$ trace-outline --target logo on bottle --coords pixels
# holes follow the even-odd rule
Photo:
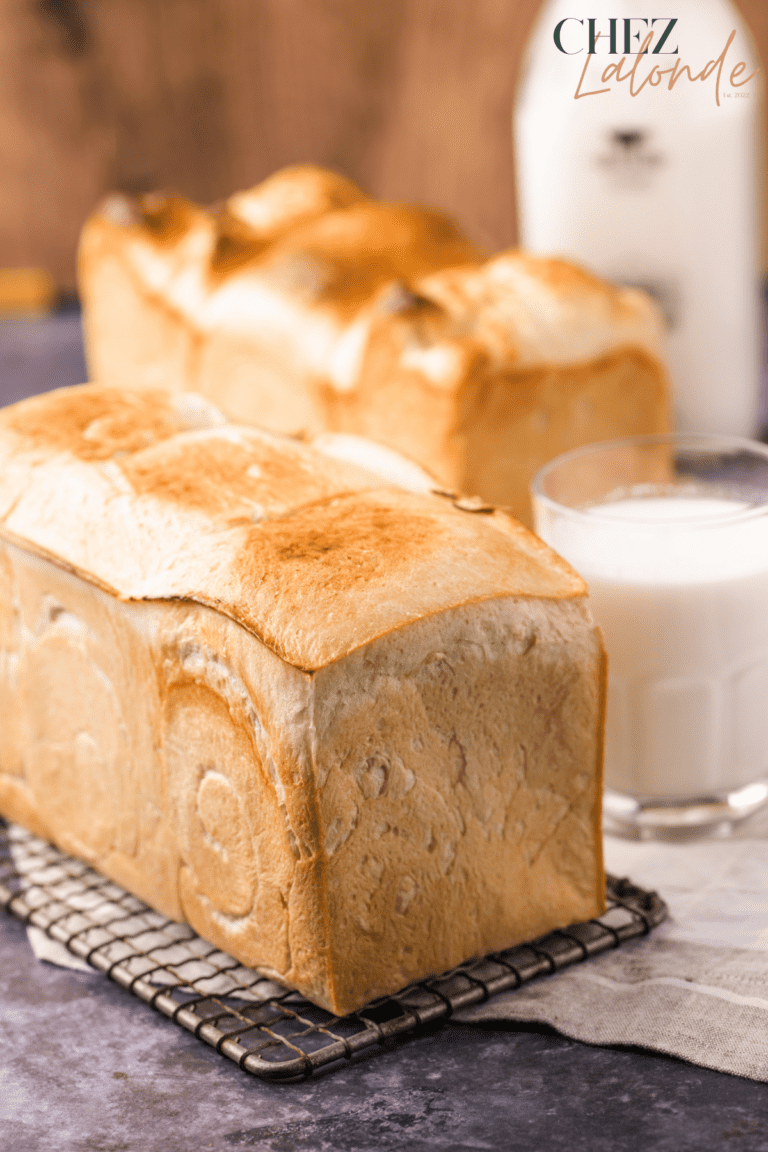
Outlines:
[[[553,36],[555,48],[566,57],[583,55],[584,62],[574,93],[575,100],[612,93],[621,83],[633,98],[644,90],[663,89],[672,92],[678,83],[712,82],[716,104],[720,106],[722,97],[748,94],[742,91],[760,69],[750,72],[746,60],[734,62],[729,53],[737,32],[732,31],[718,56],[708,60],[700,70],[681,60],[678,46],[670,37],[678,22],[676,18],[608,18],[607,27],[597,28],[597,18],[566,17],[554,27]],[[600,55],[621,58],[611,61],[601,70],[598,62]],[[665,57],[672,57],[674,62],[668,63]]]
[[[612,55],[631,55],[640,51],[657,55],[678,55],[678,46],[672,47],[669,37],[678,22],[677,18],[656,17],[651,19],[635,17],[623,18],[608,18],[607,27],[598,31],[596,18],[580,19],[576,17],[566,17],[556,25],[553,36],[555,45],[559,51],[567,55],[575,55],[587,49],[589,55],[598,52],[597,43],[602,38],[600,52]],[[565,29],[566,24],[581,24],[581,29]],[[641,46],[641,37],[647,34],[650,28],[650,35]],[[645,29],[636,29],[634,25],[645,25]]]
[[[624,127],[610,130],[606,136],[606,149],[594,156],[594,162],[609,178],[613,187],[619,190],[644,190],[648,188],[654,175],[665,164],[665,157],[653,145],[650,131],[635,127]]]

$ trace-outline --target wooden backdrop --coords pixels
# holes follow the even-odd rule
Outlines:
[[[42,264],[65,285],[74,284],[74,252],[80,224],[104,190],[174,187],[196,200],[212,201],[255,182],[286,163],[312,160],[341,170],[380,196],[432,203],[453,211],[473,237],[492,249],[515,242],[510,110],[521,50],[540,0],[0,0],[0,265]],[[739,0],[764,58],[768,61],[768,0]]]

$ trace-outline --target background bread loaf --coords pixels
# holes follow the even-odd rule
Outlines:
[[[639,292],[612,288],[569,264],[509,251],[490,259],[463,236],[449,218],[434,211],[373,201],[348,181],[319,168],[288,168],[211,212],[174,196],[110,197],[87,223],[81,240],[79,273],[91,378],[124,387],[153,386],[200,391],[233,417],[286,433],[352,432],[376,439],[422,462],[448,487],[506,506],[522,521],[530,521],[528,483],[539,466],[565,449],[617,435],[666,431],[668,424],[667,381],[659,356],[662,323],[653,303]]]

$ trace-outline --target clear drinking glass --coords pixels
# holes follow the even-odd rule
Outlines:
[[[604,810],[607,829],[629,835],[669,837],[727,828],[768,802],[768,448],[758,443],[713,434],[634,437],[593,445],[564,454],[546,465],[532,482],[535,531],[581,573],[589,585],[591,609],[604,634],[609,657]]]

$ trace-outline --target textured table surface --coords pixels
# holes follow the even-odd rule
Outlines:
[[[60,970],[34,960],[21,925],[0,912],[0,1147],[15,1152],[192,1152],[243,1148],[269,1152],[342,1152],[496,1149],[512,1152],[596,1152],[768,1150],[768,1091],[764,1085],[689,1066],[669,1058],[634,1050],[589,1047],[542,1029],[496,1027],[486,1030],[450,1024],[313,1083],[290,1086],[264,1085],[100,976]],[[0,404],[52,386],[79,383],[85,375],[76,313],[43,320],[0,324]]]
[[[0,1142],[12,1152],[190,1152],[244,1148],[268,1152],[357,1152],[481,1149],[616,1152],[741,1149],[768,1149],[768,1093],[764,1085],[700,1069],[660,1056],[632,1051],[589,1047],[548,1032],[449,1025],[312,1083],[276,1087],[257,1080],[102,977],[61,970],[32,959],[21,924],[0,913]]]

